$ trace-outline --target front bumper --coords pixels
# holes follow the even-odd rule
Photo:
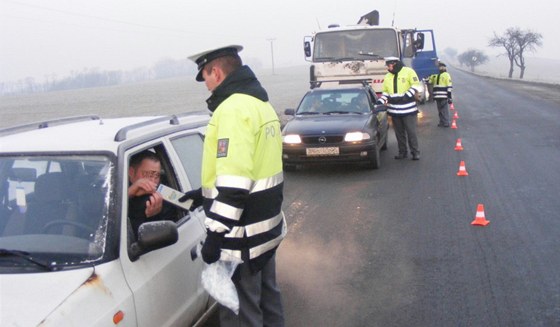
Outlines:
[[[371,160],[372,153],[377,150],[374,142],[366,142],[368,143],[347,144],[316,146],[318,145],[304,145],[300,144],[296,145],[283,144],[283,163],[288,164],[323,163],[326,162],[362,162]],[[321,155],[307,155],[307,148],[338,148],[338,154],[336,155],[329,154]]]

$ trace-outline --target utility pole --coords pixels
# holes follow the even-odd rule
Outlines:
[[[271,52],[272,68],[272,75],[275,75],[274,57],[273,44],[273,43],[275,40],[275,38],[270,38],[266,40],[269,41],[271,46]]]

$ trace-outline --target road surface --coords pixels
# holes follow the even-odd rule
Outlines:
[[[394,134],[390,129],[389,151],[382,152],[382,168],[373,171],[347,165],[328,167],[317,167],[286,173],[285,207],[290,233],[278,252],[278,276],[283,292],[287,326],[560,326],[560,170],[560,107],[557,89],[478,77],[452,69],[458,129],[437,128],[437,110],[432,102],[421,107],[423,115],[419,123],[419,135],[422,159],[418,161],[392,159],[397,152]],[[483,205],[485,219],[491,222],[486,227],[472,226],[479,203]],[[457,177],[460,161],[464,161],[468,176]],[[463,151],[454,151],[458,137],[462,140]]]
[[[454,84],[455,107],[458,114],[457,129],[437,128],[437,112],[433,102],[420,107],[423,115],[419,123],[419,137],[422,157],[420,161],[394,161],[397,150],[393,130],[389,132],[389,149],[381,154],[382,166],[379,170],[368,170],[349,165],[309,168],[286,173],[284,208],[290,232],[278,251],[278,278],[283,294],[287,326],[560,326],[560,138],[560,88],[482,78],[450,68]],[[96,114],[107,117],[147,114],[164,114],[203,109],[207,91],[201,83],[193,82],[192,77],[128,86],[69,91],[0,99],[1,127],[61,116]],[[278,111],[296,106],[308,87],[306,68],[294,72],[260,77]],[[479,203],[484,206],[484,218],[491,222],[485,227],[472,226]],[[468,176],[456,176],[460,161],[464,161]],[[463,151],[453,150],[459,137],[462,141]]]

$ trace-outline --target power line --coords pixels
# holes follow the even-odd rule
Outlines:
[[[147,29],[178,33],[182,35],[187,35],[201,37],[204,35],[207,37],[230,37],[230,34],[225,34],[205,33],[200,28],[194,29],[190,31],[174,28],[165,27],[153,25],[143,24],[133,22],[93,15],[60,9],[58,9],[12,0],[0,0],[0,1],[28,7],[46,11],[54,12],[77,17],[82,17],[113,23],[124,25],[134,26]],[[67,24],[69,23],[53,22],[51,23]]]
[[[102,26],[97,25],[93,26],[82,25],[74,23],[48,20],[37,18],[23,17],[19,16],[11,15],[0,14],[0,17],[7,18],[15,19],[24,20],[37,23],[53,25],[58,25],[76,27],[80,28],[93,30],[97,31],[102,30],[113,32],[132,33],[139,33],[139,31],[121,29],[113,28]],[[14,30],[13,33],[18,33],[18,31]],[[176,36],[179,37],[181,36]]]
[[[114,23],[127,25],[145,28],[151,29],[155,29],[164,31],[168,31],[187,34],[199,34],[183,30],[152,25],[141,24],[137,23],[131,22],[115,19],[92,15],[85,14],[76,12],[58,9],[51,8],[43,6],[26,3],[17,1],[9,0],[2,0],[5,2],[13,3],[13,4],[25,6],[42,10],[60,13],[67,15],[80,17],[84,17]]]

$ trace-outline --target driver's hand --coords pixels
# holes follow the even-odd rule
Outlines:
[[[151,180],[146,178],[141,178],[132,184],[128,189],[128,197],[135,197],[147,194],[150,194],[155,193],[158,185]]]
[[[157,192],[155,192],[151,194],[149,199],[146,203],[145,215],[149,218],[154,216],[160,213],[162,209],[163,203],[163,198],[161,194]]]

